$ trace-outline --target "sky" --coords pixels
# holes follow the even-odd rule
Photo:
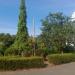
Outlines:
[[[32,31],[33,27],[33,19],[34,17],[35,25],[35,35],[39,35],[41,32],[42,23],[41,20],[45,18],[49,13],[50,12],[54,13],[55,12],[62,12],[66,15],[71,16],[71,14],[74,19],[75,15],[75,0],[26,0],[26,4],[27,16],[27,26],[29,34],[30,35],[34,34],[33,33]],[[19,15],[19,8],[20,0],[0,0],[0,33],[5,33],[16,34],[17,32],[18,17]]]

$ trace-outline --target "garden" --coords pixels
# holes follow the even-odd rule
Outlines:
[[[27,15],[25,3],[25,0],[21,0],[20,3],[19,22],[18,20],[17,34],[16,35],[12,35],[8,33],[9,34],[1,33],[0,34],[0,70],[11,70],[24,69],[37,68],[41,68],[46,67],[45,61],[47,61],[51,64],[57,65],[66,63],[75,62],[75,28],[74,24],[75,26],[75,21],[72,21],[70,17],[65,15],[61,12],[49,13],[48,16],[41,20],[42,24],[41,22],[42,26],[41,29],[42,33],[40,35],[36,36],[29,36],[27,26]]]

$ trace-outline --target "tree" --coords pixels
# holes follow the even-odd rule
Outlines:
[[[16,47],[20,52],[19,53],[27,49],[27,45],[28,37],[28,33],[26,23],[27,25],[26,21],[27,17],[25,4],[25,0],[20,0],[20,12],[18,25],[18,29],[16,37],[15,43],[14,43]]]
[[[50,49],[55,52],[63,52],[63,49],[66,45],[66,41],[69,41],[70,38],[72,41],[71,35],[75,35],[74,29],[70,20],[69,17],[63,15],[63,14],[59,12],[57,13],[52,13],[54,14],[50,13],[45,19],[42,20],[42,32],[41,37],[44,43],[46,48]]]
[[[16,50],[18,55],[21,55],[22,52],[28,49],[28,42],[27,44],[28,40],[28,33],[26,23],[27,25],[27,20],[26,22],[27,16],[26,11],[25,0],[20,0],[20,12],[19,16],[18,29],[15,41],[13,45],[12,46],[14,50]]]
[[[6,49],[10,47],[14,42],[15,38],[15,35],[13,35],[1,33],[0,36],[0,54],[3,55],[5,54]]]

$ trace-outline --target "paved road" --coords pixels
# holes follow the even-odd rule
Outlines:
[[[75,75],[75,62],[71,63],[58,66],[49,67],[42,69],[32,69],[28,70],[16,71],[12,72],[14,71],[6,72],[0,72],[0,75]]]

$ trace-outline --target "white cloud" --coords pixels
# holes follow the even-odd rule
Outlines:
[[[75,21],[75,10],[72,14],[71,19],[72,17],[72,21]]]

